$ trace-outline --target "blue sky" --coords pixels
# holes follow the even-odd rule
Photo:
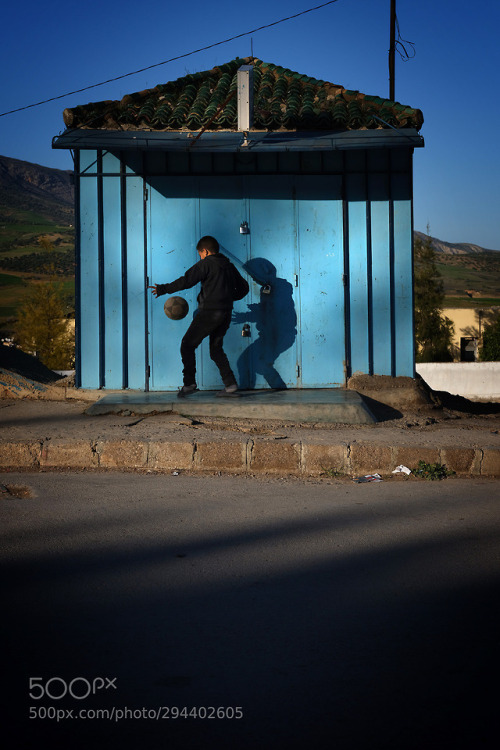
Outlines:
[[[397,13],[402,37],[415,43],[416,56],[405,63],[396,55],[396,101],[423,110],[425,121],[421,132],[427,146],[414,152],[414,204],[415,228],[449,242],[469,242],[500,251],[500,145],[496,133],[500,119],[499,79],[500,75],[500,3],[484,0],[397,0]],[[0,112],[4,112],[106,80],[181,55],[321,4],[321,0],[255,0],[248,4],[225,0],[209,3],[192,0],[188,3],[151,0],[146,4],[130,0],[88,0],[84,5],[51,1],[27,0],[6,6],[1,13],[4,31],[0,53],[2,75]],[[332,5],[253,34],[253,54],[261,59],[368,94],[388,97],[389,0],[339,0]],[[51,138],[63,131],[62,109],[89,102],[120,98],[127,94],[252,53],[250,35],[174,62],[57,101],[0,118],[0,154],[52,167],[72,169],[70,153],[51,150]]]

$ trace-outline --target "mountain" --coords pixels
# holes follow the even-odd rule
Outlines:
[[[74,191],[71,172],[50,168],[0,155],[0,221],[9,223],[19,221],[19,214],[28,211],[57,224],[69,225],[74,223]]]
[[[446,255],[473,255],[494,252],[498,252],[498,251],[486,249],[476,245],[468,243],[450,243],[431,237],[431,243],[433,248],[436,253],[442,253]],[[422,240],[424,243],[427,239],[427,235],[418,231],[414,231],[414,238]]]

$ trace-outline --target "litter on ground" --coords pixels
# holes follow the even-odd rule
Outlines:
[[[402,473],[408,475],[409,475],[413,472],[407,467],[403,465],[399,465],[396,469],[392,471],[392,474],[398,474]]]
[[[358,477],[353,478],[353,479],[356,483],[377,482],[382,481],[382,477],[377,473],[373,473],[375,474],[370,474]]]

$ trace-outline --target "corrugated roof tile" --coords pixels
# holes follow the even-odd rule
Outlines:
[[[420,129],[423,123],[423,116],[420,110],[375,96],[366,95],[354,90],[346,90],[342,86],[294,72],[288,69],[253,58],[237,58],[212,70],[191,74],[148,90],[129,94],[120,101],[104,101],[64,110],[64,119],[68,128],[115,129],[189,130],[194,131],[206,128],[212,130],[237,128],[237,96],[227,97],[237,89],[237,71],[242,64],[252,65],[254,70],[254,129],[313,130],[344,129],[355,130],[387,127]]]

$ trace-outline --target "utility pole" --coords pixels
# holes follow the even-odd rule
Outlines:
[[[391,101],[395,101],[395,40],[396,18],[396,0],[391,0],[390,7],[390,37],[389,60],[389,98]]]

